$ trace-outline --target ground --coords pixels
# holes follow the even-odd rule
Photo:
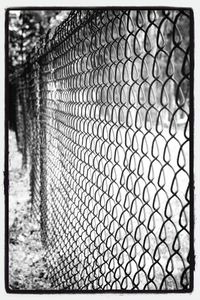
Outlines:
[[[33,219],[31,215],[31,199],[29,185],[29,171],[22,168],[22,155],[18,152],[16,142],[15,133],[12,131],[9,132],[9,287],[13,290],[33,290],[50,289],[50,283],[48,279],[48,272],[45,260],[45,252],[41,245],[39,226]]]

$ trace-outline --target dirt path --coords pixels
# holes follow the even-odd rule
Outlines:
[[[39,226],[35,224],[31,217],[31,200],[29,186],[29,172],[22,169],[22,155],[18,152],[16,143],[15,134],[12,130],[9,133],[9,206],[9,283],[10,289],[19,290],[35,290],[48,289],[50,288],[50,284],[48,280],[48,272],[46,266],[44,257],[45,253],[40,242],[40,237]]]

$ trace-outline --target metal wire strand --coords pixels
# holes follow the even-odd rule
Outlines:
[[[56,29],[52,40],[44,42],[26,65],[22,74],[17,80],[16,106],[19,143],[24,152],[25,163],[29,161],[31,165],[31,184],[33,211],[40,222],[43,245],[46,249],[52,287],[56,289],[83,290],[183,290],[190,289],[190,263],[188,259],[190,246],[190,238],[189,157],[190,49],[190,12],[186,10],[138,10],[85,10],[73,11],[65,21]]]

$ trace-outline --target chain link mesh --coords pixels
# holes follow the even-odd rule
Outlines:
[[[190,10],[86,10],[72,11],[67,19],[57,27],[52,39],[43,39],[36,52],[31,55],[20,76],[17,80],[17,90],[18,132],[21,132],[21,146],[24,150],[25,162],[30,160],[31,168],[31,184],[33,211],[41,224],[41,237],[47,252],[50,278],[55,289],[84,290],[184,290],[190,289],[190,223],[189,130],[190,72]]]

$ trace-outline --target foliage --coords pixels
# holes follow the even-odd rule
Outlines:
[[[28,55],[34,48],[41,37],[46,34],[48,30],[50,30],[58,25],[68,16],[70,11],[62,10],[64,11],[56,10],[29,10],[15,11],[13,10],[9,12],[9,40],[8,38],[9,46],[9,70],[12,74],[16,66],[23,64],[26,60]]]

